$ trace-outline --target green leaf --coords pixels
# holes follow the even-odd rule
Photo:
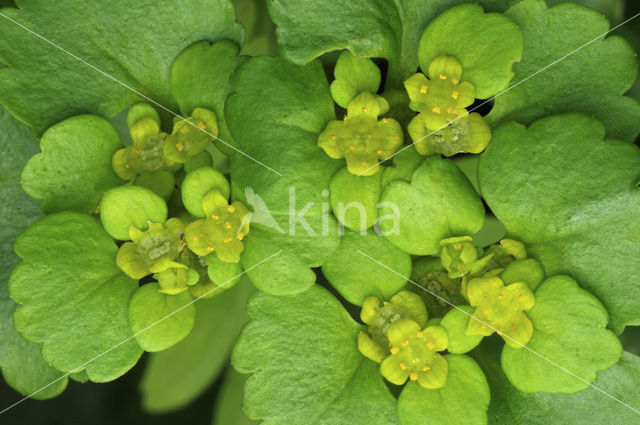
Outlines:
[[[23,187],[33,198],[42,200],[41,209],[46,213],[68,210],[73,210],[92,213],[96,211],[100,199],[105,191],[122,183],[113,170],[111,164],[113,153],[123,145],[115,128],[106,119],[92,115],[80,115],[68,119],[53,126],[43,134],[40,145],[42,152],[34,156],[27,162],[21,177]]]
[[[640,267],[640,230],[637,225],[640,218],[640,193],[636,186],[638,182],[637,165],[640,161],[640,150],[635,146],[615,140],[602,140],[605,128],[597,120],[580,114],[568,114],[546,118],[535,123],[528,129],[516,123],[505,124],[494,131],[493,141],[479,163],[479,179],[482,193],[490,208],[505,226],[512,237],[525,243],[530,254],[542,263],[548,275],[567,274],[577,279],[584,288],[598,297],[610,314],[610,325],[618,334],[629,324],[640,325],[640,293],[637,289],[640,285],[640,278],[636,272]]]
[[[357,57],[353,55],[348,51],[344,51],[338,58],[334,71],[335,80],[330,84],[330,90],[333,98],[337,104],[346,109],[351,101],[358,95],[363,92],[368,92],[374,94],[378,91],[381,80],[381,73],[379,68],[368,58]]]
[[[148,189],[138,186],[119,186],[108,191],[104,196],[100,204],[100,219],[105,230],[115,239],[126,241],[131,239],[128,231],[132,225],[141,230],[149,228],[148,222],[163,223],[167,220],[168,209],[164,200]]]
[[[346,168],[341,168],[332,178],[329,184],[331,207],[338,220],[346,227],[353,230],[363,230],[371,228],[377,220],[378,214],[377,210],[382,190],[381,182],[383,173],[379,172],[371,176],[358,176],[353,174]]]
[[[378,372],[378,365],[362,356],[356,346],[357,336],[362,327],[353,321],[338,301],[322,287],[314,286],[299,295],[281,297],[258,292],[250,301],[247,311],[253,320],[243,331],[233,353],[232,363],[240,373],[254,373],[245,384],[244,406],[245,412],[251,419],[264,419],[264,423],[292,424],[303,423],[310,425],[334,423],[346,423],[361,424],[371,423],[398,424],[395,401]]]
[[[464,355],[449,354],[445,356],[449,366],[447,381],[444,387],[437,389],[430,389],[424,388],[414,382],[407,383],[398,400],[398,412],[402,425],[420,425],[424,424],[453,425],[461,424],[470,425],[482,425],[487,423],[486,412],[489,406],[490,398],[489,386],[483,372],[473,359]]]
[[[475,98],[486,99],[505,89],[514,75],[511,69],[513,63],[521,59],[523,48],[523,37],[517,25],[504,15],[496,13],[485,14],[479,4],[468,3],[450,9],[438,17],[427,27],[420,40],[418,57],[421,69],[425,74],[433,60],[442,55],[453,56],[462,64],[463,70],[461,80],[471,82],[475,89]]]
[[[298,293],[304,291],[315,283],[316,275],[311,268],[320,267],[332,253],[337,249],[340,242],[337,223],[333,217],[326,215],[306,217],[306,221],[312,233],[298,226],[298,231],[293,233],[281,233],[275,230],[252,224],[251,231],[248,237],[244,240],[245,248],[241,258],[242,265],[255,286],[262,291],[277,295],[282,295]],[[254,268],[250,268],[273,255],[273,257]]]
[[[247,418],[242,411],[242,406],[243,388],[248,376],[236,372],[233,368],[229,367],[225,373],[219,395],[216,400],[213,412],[213,425],[256,425],[260,422]]]
[[[92,381],[103,382],[112,380],[122,375],[136,363],[142,351],[131,337],[128,316],[129,299],[137,287],[137,282],[124,275],[116,265],[115,260],[117,249],[116,245],[97,220],[87,215],[73,212],[64,212],[46,216],[28,228],[16,239],[15,250],[23,262],[17,265],[11,275],[9,286],[11,297],[20,304],[13,317],[15,326],[22,336],[33,342],[43,343],[42,353],[45,360],[57,369],[67,372],[77,372],[85,370]]]
[[[239,65],[245,62],[246,58],[238,56],[238,45],[228,40],[223,40],[212,44],[206,41],[197,42],[183,51],[175,60],[171,68],[171,92],[179,106],[183,116],[190,116],[195,108],[200,107],[214,111],[218,119],[219,138],[225,142],[215,143],[225,154],[234,152],[227,144],[234,145],[224,117],[224,104],[227,97],[232,92],[230,80],[232,74]]]
[[[462,305],[447,312],[438,325],[443,327],[447,330],[448,336],[448,344],[447,349],[450,353],[457,354],[461,354],[470,351],[478,345],[484,337],[480,335],[466,335],[466,331],[469,323],[470,317],[474,313],[474,308],[468,305]]]
[[[449,237],[471,235],[481,228],[484,220],[484,207],[473,187],[467,179],[451,161],[432,155],[413,174],[411,184],[401,180],[390,182],[383,191],[381,208],[379,213],[381,230],[393,244],[406,252],[416,255],[430,255],[439,253],[441,249],[439,241]]]
[[[129,319],[132,331],[140,347],[149,352],[161,351],[171,347],[186,337],[193,327],[195,318],[195,307],[191,303],[193,299],[188,291],[173,295],[164,294],[159,292],[160,288],[157,282],[152,282],[139,287],[132,296],[129,307]]]
[[[19,335],[14,327],[12,317],[17,306],[9,297],[7,286],[10,271],[19,260],[12,250],[15,237],[40,216],[39,204],[22,191],[19,181],[20,172],[27,159],[37,151],[38,141],[33,137],[28,128],[9,115],[4,109],[0,108],[0,126],[3,130],[0,136],[0,197],[3,201],[0,206],[0,338],[3,342],[0,346],[0,366],[5,381],[23,395],[29,395],[61,377],[62,373],[56,370],[44,361],[41,354],[41,345],[28,342]],[[67,379],[63,378],[32,396],[39,400],[56,396],[66,388]]]
[[[7,9],[2,12],[9,17],[112,77],[108,78],[89,66],[4,18],[0,24],[0,61],[8,66],[0,71],[0,99],[9,110],[39,133],[51,125],[68,117],[89,111],[105,116],[113,116],[140,99],[135,93],[113,80],[117,80],[146,95],[168,108],[175,109],[175,104],[171,97],[169,76],[171,63],[182,50],[194,41],[206,39],[213,40],[227,38],[238,42],[242,41],[243,31],[235,21],[233,6],[229,0],[191,0],[179,3],[167,0],[142,0],[133,7],[128,1],[107,4],[73,0],[63,0],[53,3],[42,0],[30,1],[17,0],[19,10]]]
[[[203,206],[203,199],[208,192],[215,189],[219,190],[224,198],[228,199],[230,195],[230,186],[228,181],[222,173],[215,169],[208,167],[201,167],[187,174],[183,181],[181,188],[182,200],[185,207],[190,213],[196,217],[205,217]]]
[[[229,289],[210,299],[199,299],[195,304],[196,316],[193,330],[185,339],[167,350],[150,354],[140,386],[143,398],[142,403],[145,410],[155,413],[161,413],[179,409],[197,398],[216,378],[224,367],[234,343],[241,329],[248,320],[245,310],[246,301],[254,291],[253,285],[245,278],[233,288]]]
[[[567,276],[558,275],[548,279],[539,286],[535,293],[535,306],[526,312],[534,326],[533,337],[527,345],[530,350],[505,345],[502,355],[502,365],[507,376],[513,385],[523,392],[577,392],[588,388],[588,384],[571,375],[557,366],[563,367],[586,382],[593,382],[596,378],[596,372],[610,367],[618,361],[622,352],[622,346],[614,333],[605,328],[608,320],[607,312],[596,298],[578,286],[574,280]]]
[[[598,117],[605,125],[608,136],[632,142],[640,131],[640,104],[631,98],[622,96],[635,82],[638,70],[638,60],[634,51],[625,40],[617,36],[592,41],[609,30],[609,23],[601,13],[572,2],[562,3],[548,8],[543,0],[523,0],[507,11],[507,15],[520,26],[524,35],[525,44],[522,62],[514,65],[515,76],[511,85],[520,84],[496,98],[494,107],[487,118],[493,124],[514,120],[527,125],[548,115],[570,111],[582,112]],[[560,61],[534,76],[531,75],[560,59]],[[583,46],[581,50],[573,52]]]
[[[241,193],[250,189],[261,198],[272,215],[291,215],[291,210],[300,211],[311,201],[307,214],[321,214],[326,208],[321,204],[328,201],[321,193],[328,188],[330,178],[340,166],[344,166],[344,161],[330,159],[317,145],[317,138],[330,120],[335,119],[334,106],[323,70],[318,61],[301,68],[278,58],[256,57],[240,67],[233,77],[232,84],[235,92],[228,98],[225,111],[227,122],[236,142],[242,151],[276,171],[279,175],[243,155],[235,155],[231,162],[232,183]]]
[[[363,235],[358,232],[349,231],[342,237],[339,248],[330,256],[322,266],[323,274],[345,299],[354,305],[361,305],[365,298],[369,296],[374,296],[380,299],[387,300],[406,285],[412,266],[411,256],[397,248],[384,238],[371,231]],[[392,272],[382,267],[363,255],[359,251],[363,252],[384,264],[397,273]]]
[[[492,401],[489,407],[489,423],[497,425],[548,425],[553,417],[553,423],[568,425],[582,425],[586,422],[595,425],[609,425],[613,423],[628,424],[636,423],[638,419],[637,413],[612,399],[593,387],[574,394],[524,393],[512,386],[504,374],[500,365],[498,350],[488,351],[492,348],[483,346],[481,350],[476,357],[486,375],[492,390]],[[619,362],[612,367],[598,374],[594,386],[621,401],[637,409],[640,404],[640,395],[637,390],[637,384],[640,377],[640,357],[625,351]]]
[[[418,46],[420,37],[430,21],[448,8],[464,2],[464,0],[403,0],[391,2],[383,0],[353,0],[347,4],[339,0],[327,0],[320,2],[309,0],[289,0],[269,2],[269,12],[277,27],[276,31],[278,39],[280,53],[288,59],[299,64],[307,63],[322,54],[333,50],[348,49],[357,56],[372,57],[380,57],[389,60],[389,76],[394,86],[399,87],[405,79],[415,72],[418,65]],[[504,10],[514,1],[510,0],[483,0],[479,2],[490,10]]]

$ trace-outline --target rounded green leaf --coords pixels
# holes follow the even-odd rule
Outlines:
[[[114,152],[123,145],[116,130],[106,119],[93,115],[79,115],[61,122],[50,128],[43,134],[40,145],[42,152],[33,156],[26,164],[21,176],[22,185],[26,192],[33,197],[43,201],[41,205],[42,211],[48,213],[65,210],[74,210],[91,213],[95,212],[103,193],[110,188],[123,183],[112,169],[111,160]]]
[[[374,64],[372,60],[366,57],[357,57],[347,50],[340,54],[336,64],[334,74],[335,80],[331,83],[330,88],[332,96],[336,103],[344,108],[358,95],[363,92],[376,93],[380,85],[381,77],[380,69]]]
[[[184,172],[187,174],[200,168],[213,167],[214,163],[212,156],[208,151],[204,151],[199,154],[191,158],[188,162],[184,164]]]
[[[338,248],[325,262],[322,266],[322,273],[346,300],[355,305],[361,305],[366,297],[371,296],[386,300],[404,287],[411,272],[411,257],[407,254],[393,245],[385,238],[371,231],[363,235],[357,232],[348,231],[342,238]],[[395,273],[383,268],[363,255],[359,251],[363,252],[384,264],[397,273]]]
[[[445,356],[449,366],[447,381],[443,387],[438,389],[427,389],[414,382],[408,383],[402,391],[398,400],[398,412],[402,425],[422,425],[427,424],[450,425],[485,425],[487,421],[487,410],[489,406],[490,398],[489,386],[483,372],[473,359],[465,355],[450,354]]]
[[[129,240],[129,229],[132,224],[137,228],[143,230],[148,227],[148,222],[164,223],[167,218],[167,206],[164,200],[148,189],[136,186],[123,186],[109,190],[104,196],[100,204],[100,219],[104,228],[114,239],[121,240]]]
[[[484,207],[470,182],[451,161],[432,156],[426,159],[413,174],[411,183],[401,180],[393,181],[386,186],[383,192],[379,216],[381,232],[396,246],[408,253],[416,255],[432,255],[440,252],[440,240],[450,237],[473,234],[482,227],[484,219]]]
[[[25,163],[38,149],[38,141],[27,127],[11,116],[4,109],[0,108],[0,126],[3,130],[0,136],[0,172],[0,197],[3,201],[0,211],[0,342],[0,365],[2,376],[7,384],[23,395],[29,395],[35,399],[46,399],[56,396],[64,390],[68,380],[62,377],[63,373],[50,366],[42,357],[41,345],[29,342],[20,336],[13,325],[13,315],[17,305],[9,296],[7,284],[11,270],[20,260],[13,251],[14,240],[24,229],[41,215],[38,202],[30,198],[20,187],[20,173]]]
[[[618,361],[622,352],[622,346],[614,333],[606,328],[608,317],[606,310],[594,296],[579,287],[573,279],[567,276],[558,275],[545,280],[535,292],[535,306],[526,312],[534,326],[533,336],[527,346],[531,351],[524,348],[514,348],[505,344],[502,354],[502,365],[506,375],[513,385],[521,391],[528,392],[554,392],[569,393],[584,390],[596,379],[596,372],[609,368]],[[580,380],[558,367],[558,365],[581,378]]]
[[[185,117],[191,114],[194,109],[200,107],[209,109],[215,112],[219,131],[219,140],[215,142],[217,147],[227,154],[237,153],[229,146],[235,146],[225,120],[224,111],[224,105],[227,97],[232,91],[230,80],[233,73],[237,67],[246,61],[246,57],[238,56],[238,45],[231,40],[221,40],[211,44],[207,41],[199,41],[186,48],[176,58],[172,65],[170,77],[172,93]]]
[[[220,260],[216,254],[210,254],[205,257],[207,262],[207,270],[209,278],[214,285],[227,289],[232,287],[240,280],[243,270],[242,266],[239,262],[235,263],[224,262]]]
[[[537,260],[530,258],[527,259],[517,260],[508,264],[500,276],[506,285],[516,282],[525,282],[534,292],[538,286],[545,278],[545,272],[541,265]]]
[[[159,286],[157,282],[151,282],[138,288],[131,298],[129,309],[129,319],[132,331],[138,344],[145,350],[151,352],[161,351],[174,345],[186,337],[194,326],[195,308],[192,303],[193,299],[188,291],[175,295],[170,295],[159,292]]]
[[[472,350],[482,341],[483,336],[479,335],[466,335],[466,331],[469,323],[470,317],[474,311],[473,307],[467,305],[463,305],[456,308],[451,309],[442,319],[438,324],[447,330],[449,338],[448,351],[454,354],[462,354]]]
[[[108,117],[114,116],[132,104],[141,101],[136,90],[175,112],[176,106],[173,88],[170,84],[170,67],[177,55],[195,40],[210,40],[229,39],[242,43],[244,30],[236,20],[233,4],[228,0],[192,0],[188,2],[178,2],[167,0],[141,0],[134,5],[130,3],[80,5],[76,0],[61,0],[54,3],[44,2],[20,4],[20,8],[7,8],[3,13],[36,33],[44,36],[65,48],[67,52],[55,48],[7,19],[0,28],[0,56],[5,66],[0,73],[0,96],[3,104],[38,133],[71,115],[88,111]],[[111,79],[99,74],[95,69],[103,70]],[[67,53],[77,54],[83,61]],[[212,75],[202,76],[211,79]]]
[[[143,173],[136,178],[133,184],[137,186],[143,187],[148,189],[165,200],[168,200],[173,193],[175,186],[175,178],[173,173],[167,171],[159,170],[152,173]]]
[[[566,273],[577,279],[583,287],[599,298],[611,316],[611,326],[618,334],[628,325],[640,325],[640,293],[637,289],[640,285],[640,258],[637,254],[640,250],[640,194],[637,167],[640,162],[640,150],[637,146],[617,140],[604,139],[605,127],[595,118],[580,114],[564,114],[546,118],[533,124],[528,128],[516,123],[507,123],[495,130],[493,139],[479,163],[478,174],[481,191],[490,208],[505,226],[512,237],[525,243],[531,256],[541,262],[548,275]]]
[[[127,112],[126,120],[126,124],[128,128],[132,127],[139,121],[144,118],[150,118],[159,126],[161,126],[161,121],[158,113],[156,109],[151,105],[147,103],[141,102],[142,103],[137,103],[131,106]]]
[[[421,69],[426,72],[434,59],[442,55],[454,56],[462,65],[463,69],[461,80],[471,82],[475,88],[475,98],[486,99],[507,88],[514,75],[511,69],[513,63],[521,59],[523,48],[523,36],[517,25],[504,15],[496,13],[485,14],[481,5],[473,3],[468,3],[449,9],[431,22],[421,37],[418,54]]]
[[[181,186],[182,196],[182,200],[185,207],[191,214],[197,217],[205,217],[205,213],[202,205],[204,197],[207,193],[214,189],[219,190],[224,198],[228,199],[230,194],[230,186],[228,181],[224,175],[217,170],[207,167],[203,167],[195,170],[187,174]]]
[[[229,354],[240,331],[248,319],[245,310],[247,300],[254,291],[253,285],[246,279],[232,289],[223,292],[211,299],[200,299],[194,304],[196,312],[194,327],[186,338],[167,350],[150,354],[144,372],[140,385],[142,396],[142,404],[145,410],[154,413],[161,413],[179,409],[195,399],[211,385],[227,363]]]
[[[117,246],[94,217],[74,212],[63,212],[46,216],[31,226],[16,239],[15,251],[24,261],[14,268],[9,284],[10,295],[19,305],[13,317],[16,329],[28,340],[42,344],[42,355],[49,364],[64,372],[80,372],[85,370],[89,379],[95,382],[106,382],[119,377],[134,366],[143,351],[133,339],[128,318],[129,301],[138,284],[120,271],[115,262]]]
[[[320,267],[338,246],[340,241],[337,222],[333,217],[327,215],[306,217],[305,220],[311,233],[299,226],[297,232],[293,234],[289,234],[251,223],[251,232],[244,241],[245,249],[241,258],[241,263],[247,274],[257,288],[270,294],[279,295],[295,294],[303,291],[316,283],[316,275],[312,268]],[[271,259],[254,268],[252,267],[273,255]]]
[[[638,59],[636,53],[626,40],[618,36],[602,36],[610,30],[610,23],[602,13],[592,8],[596,3],[590,2],[588,7],[572,2],[561,2],[549,8],[544,0],[523,0],[513,5],[505,14],[518,24],[524,34],[525,44],[522,61],[513,66],[515,76],[510,89],[496,98],[494,107],[487,116],[488,122],[494,125],[512,120],[527,125],[547,116],[571,111],[582,112],[596,117],[603,122],[610,137],[632,142],[640,131],[640,105],[637,100],[622,95],[632,87],[638,75]],[[608,0],[607,4],[616,4]],[[544,72],[537,73],[544,67]]]
[[[263,420],[267,423],[320,425],[341,423],[398,425],[395,400],[379,374],[377,364],[365,358],[359,353],[356,343],[361,326],[354,322],[342,305],[325,289],[317,285],[300,294],[284,297],[258,293],[249,301],[248,312],[253,320],[244,329],[232,353],[232,364],[240,373],[253,373],[245,385],[243,408],[248,417]]]
[[[329,184],[331,208],[338,219],[345,227],[354,230],[364,230],[373,226],[377,219],[377,209],[382,190],[381,181],[383,173],[377,173],[372,176],[358,176],[351,173],[345,168],[342,168],[333,176]]]

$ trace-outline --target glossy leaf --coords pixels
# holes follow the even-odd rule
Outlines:
[[[8,66],[0,71],[0,97],[4,105],[15,115],[32,126],[38,134],[51,125],[68,117],[89,111],[111,117],[140,99],[134,92],[118,83],[114,79],[150,97],[166,107],[176,109],[170,94],[169,72],[173,60],[183,49],[196,40],[228,38],[240,43],[244,33],[236,22],[233,6],[229,0],[191,0],[184,2],[144,0],[131,7],[131,2],[121,1],[95,4],[84,1],[64,0],[53,3],[41,0],[33,1],[18,0],[19,10],[7,9],[2,12],[9,17],[112,77],[108,78],[89,66],[6,19],[0,22],[0,61]]]
[[[95,382],[110,381],[122,375],[136,363],[142,351],[131,337],[128,316],[129,299],[137,286],[137,282],[124,275],[116,265],[115,260],[117,246],[95,218],[75,212],[63,212],[46,216],[31,226],[16,239],[15,251],[23,261],[13,270],[9,284],[10,296],[20,305],[13,316],[16,329],[27,339],[34,342],[43,343],[42,351],[44,359],[58,369],[66,372],[86,370],[89,379]]]
[[[522,61],[514,65],[515,76],[511,84],[516,86],[496,98],[495,105],[487,119],[494,124],[512,120],[528,125],[536,120],[552,114],[571,111],[580,112],[595,116],[603,122],[607,131],[607,136],[632,142],[640,131],[640,104],[631,98],[622,96],[635,82],[638,70],[638,60],[634,51],[624,39],[613,35],[593,41],[609,30],[610,24],[601,13],[573,2],[567,2],[547,8],[544,0],[523,0],[507,11],[507,15],[521,27],[525,40]]]
[[[505,124],[496,130],[487,152],[482,156],[479,166],[479,179],[482,193],[490,208],[505,226],[512,237],[525,243],[530,254],[542,263],[548,275],[567,274],[573,277],[587,290],[597,296],[609,312],[611,328],[619,333],[629,324],[640,324],[640,311],[637,307],[640,303],[640,281],[636,272],[640,267],[640,230],[637,225],[640,215],[640,193],[637,187],[638,180],[637,165],[640,161],[640,151],[636,146],[616,140],[603,140],[605,127],[593,118],[578,114],[567,114],[546,118],[531,125],[529,129],[514,123]]]
[[[199,396],[216,378],[224,367],[237,336],[248,319],[245,310],[246,301],[254,291],[252,284],[246,278],[236,286],[212,298],[198,300],[195,304],[196,315],[193,330],[185,339],[167,350],[150,355],[140,386],[143,407],[149,412],[160,413],[178,409],[186,405]]]
[[[27,341],[20,336],[14,327],[12,317],[17,305],[9,297],[7,283],[11,269],[18,263],[19,259],[13,252],[13,245],[15,237],[40,216],[39,205],[22,190],[19,181],[19,177],[23,164],[37,151],[38,141],[31,134],[28,128],[10,116],[4,109],[0,109],[0,127],[4,130],[0,136],[0,197],[3,201],[0,205],[0,338],[0,366],[4,380],[17,391],[24,395],[29,395],[39,390],[62,376],[62,372],[57,371],[43,360],[41,352],[42,346]],[[67,379],[63,378],[34,395],[33,398],[42,399],[53,397],[63,391],[67,383]]]
[[[354,322],[338,301],[322,287],[315,286],[304,292],[293,296],[281,297],[258,293],[250,301],[248,311],[252,321],[244,330],[233,352],[232,362],[235,368],[242,373],[253,373],[245,385],[244,411],[250,418],[263,419],[265,423],[303,423],[311,425],[326,423],[375,423],[398,424],[395,401],[378,372],[378,365],[362,356],[355,345],[361,326]]]
[[[584,390],[594,380],[598,371],[607,369],[617,362],[622,352],[622,346],[614,333],[606,328],[608,316],[605,310],[596,298],[578,286],[574,280],[567,276],[554,276],[542,283],[535,292],[535,306],[526,312],[534,326],[533,338],[526,345],[530,350],[505,345],[502,355],[502,363],[505,373],[513,385],[523,392],[559,392],[568,393]],[[581,381],[555,365],[559,365],[582,379]]]
[[[112,168],[112,157],[115,151],[123,145],[115,128],[103,118],[92,115],[80,115],[68,119],[51,127],[43,134],[40,145],[42,152],[32,157],[25,166],[21,179],[25,191],[35,198],[43,201],[41,205],[43,212],[50,213],[65,210],[73,210],[91,213],[95,212],[103,193],[107,190],[122,183],[121,179],[116,175]]]

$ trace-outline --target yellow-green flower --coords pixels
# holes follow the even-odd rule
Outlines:
[[[533,308],[535,301],[535,296],[527,284],[522,282],[516,282],[506,286],[498,276],[470,279],[467,288],[467,295],[470,303],[475,309],[466,331],[466,335],[478,335],[489,336],[496,330],[510,347],[519,348],[528,343],[533,333],[533,324],[523,311]]]
[[[166,138],[163,147],[164,156],[169,163],[185,163],[191,158],[199,154],[205,150],[208,143],[216,138],[218,134],[218,129],[217,118],[214,112],[203,108],[195,108],[191,117],[179,121],[175,124],[171,135]]]
[[[403,143],[403,133],[400,124],[395,120],[388,118],[378,119],[381,112],[381,108],[378,98],[371,93],[365,92],[360,94],[349,103],[346,116],[343,121],[330,121],[326,128],[318,137],[318,146],[324,150],[330,157],[336,159],[345,158],[348,171],[353,174],[367,176],[375,174],[379,168],[379,162],[394,154]]]
[[[130,127],[130,133],[133,143],[129,146],[115,152],[112,159],[112,167],[118,176],[125,180],[130,180],[141,174],[146,172],[151,173],[160,169],[165,165],[163,154],[163,144],[167,134],[160,131],[158,123],[152,117],[143,117]]]
[[[420,73],[415,74],[404,83],[410,99],[410,107],[420,113],[410,121],[407,129],[415,144],[416,150],[423,155],[429,155],[437,153],[449,156],[462,152],[479,153],[485,148],[491,137],[491,132],[483,117],[476,113],[469,114],[465,108],[474,103],[475,88],[470,82],[460,82],[463,72],[462,66],[456,58],[449,56],[439,56],[430,63],[428,72],[429,78]]]
[[[407,319],[401,319],[389,325],[388,336],[390,344],[389,355],[382,363],[380,369],[381,373],[387,380],[396,385],[402,385],[409,379],[417,382],[423,387],[433,389],[440,388],[445,385],[448,373],[448,364],[445,358],[437,352],[446,350],[448,343],[448,336],[446,330],[439,326],[431,326],[424,329],[414,321]]]
[[[240,202],[233,202],[231,206],[219,190],[215,189],[205,195],[202,203],[206,218],[197,220],[187,225],[185,233],[186,244],[196,254],[203,257],[215,252],[218,258],[224,262],[238,262],[244,247],[242,240],[248,234],[251,214],[247,207]]]
[[[129,229],[130,242],[126,242],[119,248],[116,258],[116,263],[120,269],[132,278],[139,279],[152,273],[158,273],[173,267],[183,267],[180,263],[173,261],[178,255],[183,245],[181,237],[184,231],[184,226],[181,220],[173,218],[164,223],[150,223],[148,229],[144,231],[139,229],[132,224]]]
[[[368,325],[368,333],[360,332],[358,339],[358,348],[363,355],[379,363],[389,354],[389,342],[387,334],[390,325],[396,321],[403,318],[410,319],[422,326],[426,325],[428,317],[426,308],[422,299],[419,295],[408,291],[401,291],[391,298],[390,302],[385,302],[381,304],[379,299],[375,297],[369,297],[365,299],[363,303],[360,317],[363,322]]]

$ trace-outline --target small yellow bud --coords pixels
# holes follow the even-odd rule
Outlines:
[[[418,379],[418,375],[417,372],[412,372],[411,371],[410,378],[412,381],[416,381]]]

